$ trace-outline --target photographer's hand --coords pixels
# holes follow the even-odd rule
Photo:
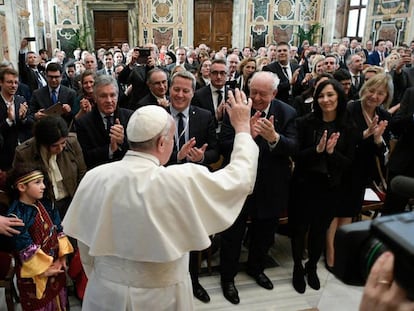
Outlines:
[[[405,290],[400,287],[394,280],[393,274],[394,258],[393,254],[390,252],[384,252],[377,260],[373,266],[369,275],[364,289],[364,293],[361,301],[359,311],[369,311],[373,310],[378,311],[410,311],[414,310],[414,303],[408,300]]]

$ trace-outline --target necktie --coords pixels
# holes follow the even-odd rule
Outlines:
[[[264,118],[266,117],[266,114],[263,110],[261,113],[261,117]]]
[[[108,75],[112,75],[112,72],[109,68],[107,72],[108,72]]]
[[[57,102],[57,96],[56,91],[54,88],[52,91],[51,99],[53,104],[56,104]]]
[[[39,89],[40,88],[44,86],[43,81],[43,80],[40,74],[37,70],[33,70],[36,76],[38,84]]]
[[[112,124],[113,126],[112,121],[112,116],[105,116],[106,122],[106,130],[108,134],[109,135]]]
[[[181,112],[177,114],[178,118],[178,133],[179,145],[179,149],[180,151],[182,147],[185,143],[185,136],[184,119],[183,121],[184,116]]]
[[[287,72],[287,67],[282,67],[284,73],[287,78],[289,79],[288,70]]]
[[[216,91],[218,95],[217,106],[221,104],[219,103],[221,103],[223,99],[222,90],[216,90]]]
[[[358,87],[359,83],[359,77],[356,75],[352,77],[354,77],[354,86],[357,87]]]
[[[384,55],[381,51],[380,56],[380,62],[382,63],[384,59]]]

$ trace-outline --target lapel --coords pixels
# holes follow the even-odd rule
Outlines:
[[[189,138],[191,138],[195,136],[195,132],[197,125],[196,119],[197,117],[196,110],[194,107],[190,105],[189,110],[189,125],[188,123]]]
[[[208,86],[206,86],[208,94],[209,95],[205,97],[208,98],[210,109],[212,112],[216,112],[215,111],[213,100],[213,97],[211,87],[209,84]]]

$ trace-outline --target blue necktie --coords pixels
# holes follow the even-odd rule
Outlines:
[[[52,91],[52,97],[51,95],[52,103],[55,104],[57,103],[57,96],[56,91],[54,88]]]

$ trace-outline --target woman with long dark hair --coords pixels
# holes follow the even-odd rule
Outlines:
[[[326,232],[335,213],[335,208],[344,196],[341,184],[344,172],[350,168],[354,150],[354,132],[346,110],[346,98],[341,85],[337,81],[330,79],[320,83],[315,90],[313,112],[297,119],[297,126],[299,145],[299,150],[294,158],[295,166],[292,182],[289,212],[289,223],[291,227],[291,242],[294,264],[292,285],[298,293],[304,293],[306,288],[305,275],[309,286],[317,291],[320,287],[320,282],[316,271],[318,261],[322,253]],[[302,264],[302,257],[305,245],[305,236],[308,231],[308,252],[309,258],[305,268]]]

